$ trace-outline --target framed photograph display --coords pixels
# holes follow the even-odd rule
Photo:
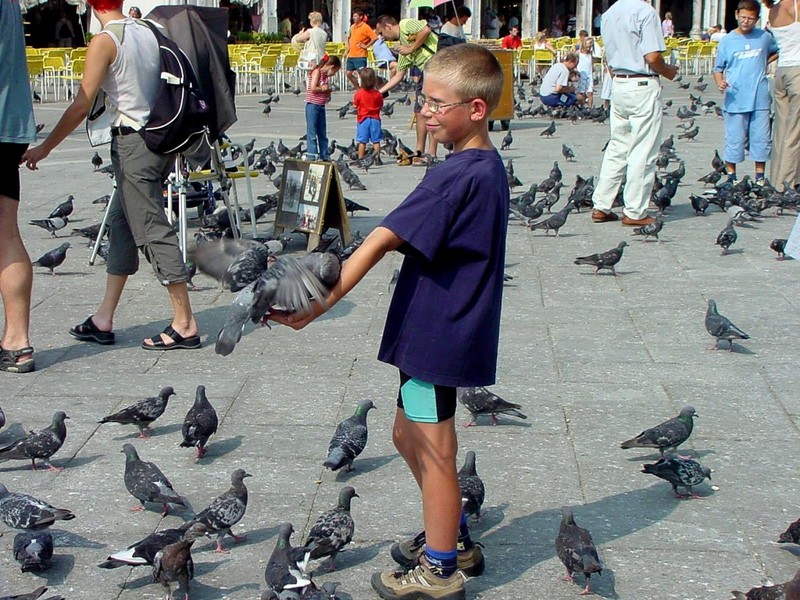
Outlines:
[[[315,246],[322,234],[329,229],[339,229],[344,245],[350,242],[350,230],[337,168],[333,162],[307,161],[287,159],[284,164],[275,222],[275,232],[278,236],[285,230],[303,232],[309,234],[309,247]]]

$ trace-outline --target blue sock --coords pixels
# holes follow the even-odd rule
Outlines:
[[[466,515],[462,510],[458,537],[457,550],[463,552],[470,550],[474,545],[469,532]]]
[[[424,557],[432,572],[437,576],[443,578],[448,578],[456,572],[457,568],[457,551],[454,549],[450,551],[441,551],[435,550],[426,545],[424,552]]]
[[[763,182],[765,179],[765,173],[756,173],[756,175],[755,180],[758,182]]]

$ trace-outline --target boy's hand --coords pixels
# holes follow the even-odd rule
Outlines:
[[[20,159],[20,164],[24,163],[29,170],[33,171],[38,170],[38,162],[49,156],[49,151],[45,149],[42,145],[38,145],[27,150]]]
[[[269,321],[273,321],[280,324],[288,326],[296,330],[300,330],[327,311],[327,307],[319,302],[313,301],[311,307],[311,311],[307,313],[298,313],[288,314],[280,312],[272,312],[264,316],[261,321],[262,326],[269,326]]]

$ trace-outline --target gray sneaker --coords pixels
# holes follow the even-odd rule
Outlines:
[[[404,567],[409,567],[422,555],[425,545],[425,532],[423,531],[413,538],[392,545],[390,551],[391,557],[395,562]],[[469,577],[476,577],[481,575],[485,568],[485,562],[481,544],[474,542],[473,547],[465,551],[462,544],[458,543],[458,569]]]
[[[385,600],[465,600],[464,575],[459,571],[454,572],[450,577],[444,578],[436,576],[424,561],[418,561],[406,570],[391,572],[374,573],[371,580],[371,585],[381,598]]]

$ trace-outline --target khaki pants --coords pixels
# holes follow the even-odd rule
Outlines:
[[[800,117],[800,66],[798,67],[778,67],[773,82],[774,115],[773,134],[773,149],[772,162],[770,166],[770,180],[775,187],[780,190],[784,182],[791,186],[800,183],[800,127],[797,122]]]
[[[625,79],[618,77],[613,80],[611,103],[610,128],[611,138],[605,152],[598,182],[593,195],[593,204],[595,209],[610,213],[612,204],[624,176],[626,176],[623,213],[631,219],[645,218],[651,194],[656,168],[655,162],[661,140],[662,125],[661,86],[658,77]]]

